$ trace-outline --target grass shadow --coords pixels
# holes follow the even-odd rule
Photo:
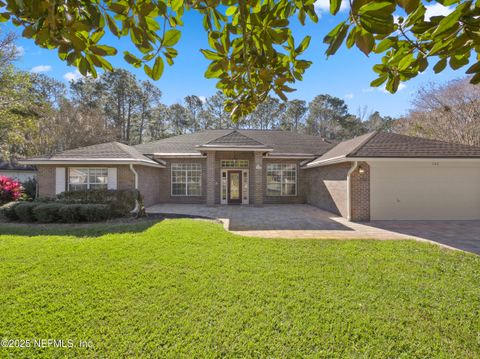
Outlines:
[[[165,217],[148,215],[148,217],[139,219],[131,218],[122,218],[101,222],[79,223],[34,223],[4,222],[0,223],[0,235],[16,235],[33,237],[34,236],[45,236],[56,235],[82,237],[97,237],[114,233],[138,233],[143,232],[154,225],[162,221]]]

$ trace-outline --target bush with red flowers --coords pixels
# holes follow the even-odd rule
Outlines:
[[[18,200],[22,194],[22,188],[21,183],[11,178],[4,176],[0,176],[0,204]]]

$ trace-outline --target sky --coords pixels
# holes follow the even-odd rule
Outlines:
[[[310,101],[318,94],[329,94],[344,99],[352,114],[367,113],[377,110],[383,115],[396,117],[407,113],[416,92],[421,86],[431,82],[442,83],[464,76],[462,69],[455,71],[448,69],[436,76],[430,68],[415,78],[401,85],[397,94],[390,94],[382,88],[370,88],[369,83],[377,77],[371,68],[381,60],[377,55],[367,57],[356,48],[347,49],[344,44],[337,53],[327,59],[325,55],[326,46],[323,42],[323,37],[342,20],[348,11],[344,6],[340,14],[334,17],[328,13],[329,0],[317,0],[315,6],[320,19],[316,25],[310,22],[305,26],[301,26],[296,19],[292,20],[292,29],[297,37],[298,44],[305,35],[310,35],[312,39],[310,46],[302,58],[313,61],[313,65],[305,73],[304,80],[293,85],[298,90],[288,95],[289,99],[300,99]],[[185,25],[181,28],[182,36],[177,48],[179,54],[173,66],[166,66],[162,78],[155,83],[162,91],[162,102],[168,104],[182,102],[185,96],[194,95],[205,97],[211,96],[216,92],[215,81],[204,78],[204,73],[209,63],[200,52],[200,48],[208,48],[207,37],[203,29],[201,16],[190,11],[184,17]],[[66,63],[59,59],[55,50],[47,50],[36,46],[33,41],[21,37],[21,30],[8,23],[2,26],[1,31],[15,31],[19,36],[17,44],[22,55],[15,65],[22,69],[47,75],[67,83],[81,76],[74,67],[69,67]],[[119,55],[108,58],[114,67],[127,69],[135,74],[141,80],[149,79],[141,69],[136,69],[123,61],[123,51],[128,50],[135,53],[129,37],[119,40],[112,35],[105,35],[100,43],[117,47]],[[437,3],[427,6],[427,16],[448,14],[452,9]],[[431,61],[432,67],[436,61]]]

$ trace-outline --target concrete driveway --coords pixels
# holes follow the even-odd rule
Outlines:
[[[307,205],[265,205],[261,207],[247,206],[220,206],[208,207],[204,205],[178,204],[159,204],[147,208],[147,213],[155,213],[170,216],[186,216],[219,219],[224,225],[225,229],[241,235],[271,238],[318,238],[341,239],[377,239],[384,240],[413,239],[431,242],[447,247],[460,249],[480,254],[480,221],[377,221],[362,223],[350,222],[335,214]]]

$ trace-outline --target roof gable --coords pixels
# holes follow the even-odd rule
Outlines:
[[[355,151],[371,138],[371,137],[375,135],[375,132],[372,132],[341,142],[321,156],[312,161],[308,164],[308,168],[324,162],[339,158],[346,157],[350,154]]]
[[[266,148],[266,145],[250,137],[243,134],[236,130],[222,136],[216,138],[206,143],[199,146],[200,147],[251,147]]]

